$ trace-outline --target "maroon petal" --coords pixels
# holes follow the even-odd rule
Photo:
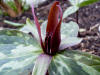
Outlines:
[[[46,35],[45,42],[46,52],[49,54],[55,54],[57,51],[59,47],[61,39],[60,32],[61,23],[62,19],[62,10],[61,9],[58,1],[55,1],[51,8],[50,13],[49,11],[48,22],[46,31]],[[58,23],[59,14],[60,16],[60,20]]]
[[[59,2],[57,1],[55,1],[51,8],[49,13],[47,26],[46,33],[49,33],[47,34],[52,33],[53,33],[57,26],[58,22],[59,13],[59,9],[57,5],[59,5]]]
[[[61,33],[60,32],[62,19],[62,10],[60,6],[61,5],[57,5],[59,9],[60,15],[60,20],[58,24],[57,25],[55,32],[54,32],[52,37],[51,40],[51,49],[52,53],[56,53],[59,49],[59,47],[61,40]]]
[[[37,28],[40,40],[40,41],[42,48],[44,48],[42,39],[41,34],[40,24],[39,23],[34,11],[34,5],[31,5],[32,9],[33,16],[34,18],[35,24]]]

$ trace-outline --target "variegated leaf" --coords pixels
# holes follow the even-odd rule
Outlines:
[[[38,32],[36,27],[34,23],[28,18],[26,21],[26,25],[19,30],[26,33],[27,33],[31,32],[32,34],[35,38],[35,39],[39,40]]]
[[[68,22],[70,23],[62,23],[61,28],[61,38],[63,39],[67,37],[77,37],[79,29],[79,27],[77,23],[72,21]]]
[[[34,62],[38,55],[40,55],[42,52],[42,50],[40,46],[36,40],[36,39],[33,38],[29,35],[25,33],[15,30],[10,30],[6,29],[8,30],[1,30],[0,33],[0,75],[23,75],[21,74],[27,75],[31,72],[34,65]]]
[[[70,3],[74,6],[76,6],[81,3],[87,0],[69,0]]]
[[[79,51],[72,51],[68,50],[70,51],[65,51],[60,53],[55,56],[54,57],[51,63],[48,72],[49,70],[49,75],[100,75],[100,57],[95,56],[91,54],[85,53],[83,51],[83,53]]]
[[[35,56],[30,56],[32,57],[23,57],[25,58],[20,57],[22,58],[12,59],[0,60],[0,75],[27,75],[31,73],[32,71],[32,67],[33,69],[35,58],[38,56],[33,57]]]
[[[100,1],[98,0],[69,0],[70,3],[74,6],[82,7],[87,5]]]
[[[79,28],[78,24],[72,21],[68,23],[62,23],[61,28],[61,39],[65,39],[67,37],[76,37],[78,34]],[[41,31],[43,39],[45,38],[46,32],[47,21],[44,21],[41,26]]]
[[[4,23],[6,23],[12,26],[19,27],[21,27],[25,25],[25,24],[12,22],[7,20],[4,20]]]
[[[94,68],[100,72],[100,57],[95,55],[84,52],[78,51],[67,51],[63,54],[65,55],[72,58],[77,61],[89,66],[93,67]],[[68,52],[68,53],[67,54],[67,52]],[[99,68],[99,69],[98,70],[98,68]]]
[[[61,41],[59,49],[61,50],[65,50],[64,49],[78,44],[82,41],[82,38],[72,37],[67,37]]]
[[[68,17],[70,15],[76,12],[79,8],[78,6],[71,6],[69,7],[65,10],[63,15],[63,19]]]

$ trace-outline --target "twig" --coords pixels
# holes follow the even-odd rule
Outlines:
[[[94,29],[100,25],[100,24],[97,24],[95,25],[91,27],[90,28],[89,32],[90,31]]]
[[[79,15],[79,11],[77,11],[76,14],[76,19],[77,25],[79,22],[78,21]]]
[[[18,10],[17,11],[19,12],[16,12],[20,15],[22,12],[22,4],[18,1],[20,0],[14,0],[16,6]]]

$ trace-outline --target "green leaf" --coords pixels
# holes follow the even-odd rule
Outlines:
[[[52,58],[51,56],[45,54],[41,54],[36,61],[35,65],[34,66],[32,75],[46,75],[48,68]]]
[[[10,56],[12,55],[13,57],[16,56],[20,56],[24,55],[24,57],[26,53],[28,56],[29,52],[31,54],[35,52],[41,52],[42,50],[40,46],[36,40],[37,39],[35,39],[29,35],[19,31],[15,30],[11,30],[5,29],[7,30],[1,30],[0,33],[0,52],[6,53],[6,57],[7,55]]]
[[[1,30],[0,33],[0,44],[15,44],[13,43],[17,44],[23,44],[28,45],[32,44],[35,45],[39,45],[37,41],[35,40],[36,39],[31,36],[25,33],[15,30],[5,29],[6,30]],[[9,39],[10,38],[12,39]],[[16,43],[16,42],[17,42],[18,43]]]
[[[81,3],[87,0],[69,0],[70,3],[74,6],[76,6]]]
[[[15,30],[11,30],[5,29],[7,30],[1,30],[0,33],[0,75],[23,75],[21,74],[27,75],[31,72],[34,65],[34,62],[38,56],[39,55],[42,53],[42,50],[40,46],[36,40],[36,39],[33,38],[29,35],[25,33]]]
[[[61,41],[59,49],[61,50],[65,50],[64,49],[78,44],[82,41],[82,38],[72,37],[67,37]]]
[[[73,59],[82,63],[92,67],[96,69],[98,69],[98,66],[100,68],[100,57],[96,56],[92,54],[90,54],[85,52],[81,52],[81,51],[67,51],[67,52],[65,52],[65,55],[68,56],[74,59]],[[98,70],[100,72],[100,69]],[[69,52],[67,53],[67,52]],[[68,53],[70,53],[68,54]],[[70,55],[69,55],[70,54]]]
[[[32,34],[35,38],[36,39],[39,41],[39,38],[37,29],[34,23],[28,18],[27,17],[26,24],[26,25],[19,30],[26,33],[27,33],[31,32]]]
[[[86,6],[93,3],[100,1],[100,0],[86,0],[77,5],[80,7]]]
[[[70,3],[74,6],[76,6],[81,7],[86,6],[93,3],[100,1],[98,0],[69,0]]]
[[[26,24],[16,23],[6,20],[4,20],[4,23],[6,23],[12,26],[19,27],[21,27],[25,25]]]
[[[69,37],[77,37],[79,29],[79,28],[78,24],[75,22],[72,21],[68,23],[62,23],[61,28],[61,38],[63,39]]]
[[[78,6],[71,6],[69,7],[65,10],[63,15],[63,19],[76,12],[79,8]]]
[[[10,60],[5,59],[7,60],[4,60],[0,61],[0,75],[26,75],[30,74],[31,71],[32,73],[32,69],[34,65],[34,61],[36,60],[36,57],[32,56],[33,57],[29,57],[25,58],[27,57],[23,58],[19,58]]]
[[[100,75],[100,57],[98,57],[94,55],[78,51],[75,51],[67,50],[65,51],[60,53],[55,56],[54,55],[53,61],[52,59],[48,72],[49,70],[49,75]]]
[[[68,23],[64,23],[64,21],[61,25],[61,39],[64,39],[68,37],[76,37],[78,35],[79,27],[77,23],[72,21]],[[46,32],[47,21],[44,21],[41,26],[41,31],[43,39],[45,38]]]

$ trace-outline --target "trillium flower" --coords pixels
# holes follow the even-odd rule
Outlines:
[[[43,60],[42,57],[48,61],[47,67],[48,66],[49,68],[49,65],[52,59],[52,55],[53,57],[56,53],[61,51],[68,47],[75,45],[81,42],[82,40],[83,39],[79,39],[79,41],[74,43],[66,44],[62,41],[65,41],[65,39],[60,37],[63,37],[61,35],[61,31],[62,17],[63,15],[62,10],[58,1],[55,1],[51,7],[48,18],[48,21],[46,26],[46,30],[43,31],[45,31],[42,35],[41,30],[41,26],[40,28],[41,25],[39,23],[34,11],[34,7],[35,6],[31,5],[32,9],[32,11],[36,27],[38,32],[39,40],[41,47],[43,51],[43,54],[40,55],[37,60],[37,64],[40,60]],[[33,75],[36,70],[36,68],[34,68]],[[42,37],[43,34],[45,37]],[[37,65],[39,65],[38,63]],[[38,73],[36,74],[38,75]],[[33,34],[34,36],[34,33]]]
[[[44,29],[45,33],[44,31],[45,35],[44,34],[45,38],[44,36],[42,40],[41,32],[41,28],[37,18],[34,12],[34,7],[32,4],[32,9],[33,15],[35,22],[35,24],[37,28],[39,36],[39,41],[40,39],[41,46],[44,52],[45,53],[51,55],[53,55],[62,50],[68,47],[68,46],[67,44],[64,44],[60,42],[65,41],[65,39],[60,37],[63,37],[61,35],[61,31],[62,17],[63,16],[61,7],[60,6],[58,1],[54,2],[54,3],[51,8],[49,13],[47,25],[45,26],[47,26],[46,29],[45,31]],[[75,45],[74,44],[70,45],[68,45],[71,46]],[[81,38],[80,42],[82,40]]]
[[[61,35],[60,34],[62,33],[60,33],[62,18],[62,12],[61,8],[59,4],[59,2],[55,2],[52,6],[49,13],[47,26],[46,31],[45,40],[42,40],[41,31],[40,25],[38,21],[36,15],[35,17],[34,8],[32,5],[33,18],[34,17],[35,22],[38,32],[40,40],[41,46],[44,52],[45,53],[50,55],[57,54],[55,53],[59,51],[59,47],[61,42]],[[60,15],[60,19],[59,21],[59,17]]]
[[[48,67],[52,59],[52,55],[53,57],[56,53],[61,51],[68,47],[75,45],[81,42],[82,40],[83,39],[79,39],[79,41],[74,43],[66,44],[64,43],[65,39],[60,37],[63,37],[61,35],[61,31],[62,17],[63,15],[62,10],[58,1],[55,1],[51,7],[49,14],[47,23],[46,28],[44,31],[45,31],[42,35],[41,30],[41,26],[40,28],[41,25],[39,23],[34,11],[34,7],[35,6],[31,5],[32,9],[32,11],[36,27],[38,32],[39,40],[41,47],[43,51],[43,54],[40,55],[37,60],[37,64],[41,59],[42,61],[42,57],[48,61],[48,65],[47,65]],[[36,69],[34,68],[33,74],[34,73]],[[44,37],[41,36],[44,35]],[[37,65],[39,65],[38,63]],[[34,33],[33,34],[34,36]]]

